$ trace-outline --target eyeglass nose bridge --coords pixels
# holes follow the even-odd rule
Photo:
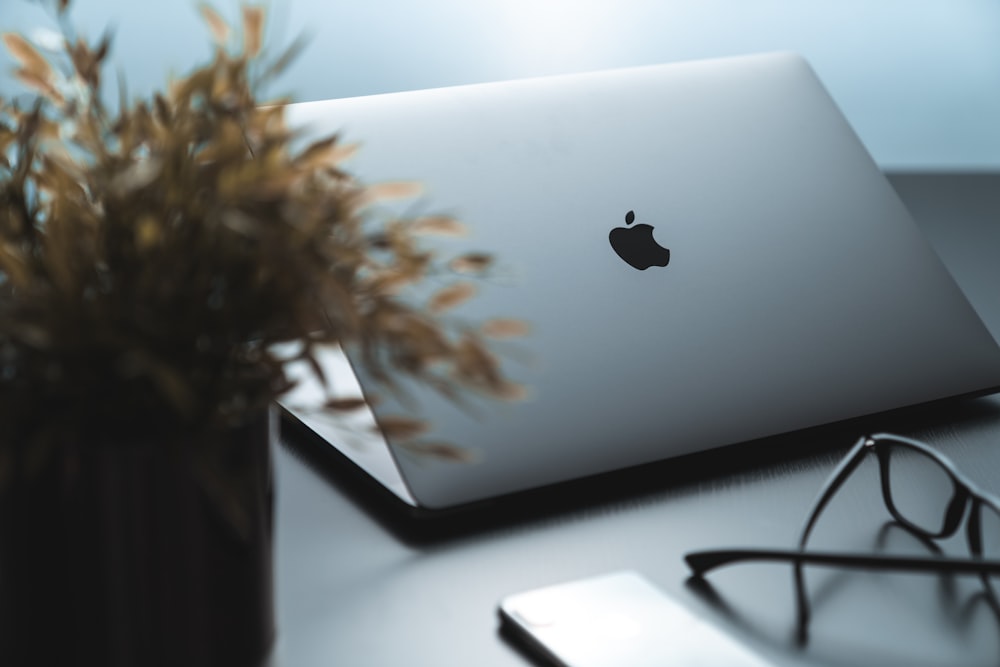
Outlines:
[[[952,495],[945,510],[941,528],[935,531],[915,523],[906,518],[899,510],[893,499],[890,481],[890,449],[875,447],[879,462],[880,474],[880,484],[884,502],[892,517],[899,523],[917,534],[930,539],[942,539],[950,537],[956,533],[960,526],[971,496],[970,490],[958,481],[949,472],[949,479],[953,488]],[[871,440],[872,446],[877,443]]]

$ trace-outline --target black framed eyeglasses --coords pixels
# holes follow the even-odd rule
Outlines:
[[[1000,576],[1000,499],[981,490],[958,470],[951,461],[925,443],[893,434],[877,434],[860,438],[823,485],[804,523],[797,549],[726,549],[689,552],[683,557],[696,578],[723,566],[752,561],[785,561],[794,565],[800,635],[804,636],[809,614],[802,571],[804,565],[813,565],[881,570],[978,575],[991,596],[996,600],[997,588],[991,578]],[[886,508],[899,525],[924,540],[939,540],[955,536],[964,523],[967,543],[971,557],[930,557],[807,551],[806,544],[824,508],[870,452],[875,454],[879,463],[881,491]]]

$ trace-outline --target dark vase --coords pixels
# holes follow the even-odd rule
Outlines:
[[[78,454],[43,467],[40,473],[8,479],[0,500],[0,665],[203,666],[262,665],[268,657],[274,638],[272,545],[273,511],[271,441],[277,416],[266,411],[240,427],[196,438],[213,438],[211,449],[191,439],[137,435],[136,441],[74,447]]]

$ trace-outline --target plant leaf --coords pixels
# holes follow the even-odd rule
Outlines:
[[[490,394],[495,398],[502,400],[513,402],[524,401],[528,396],[528,388],[523,384],[507,381],[502,381],[490,389]]]
[[[52,74],[52,70],[47,60],[23,37],[15,33],[3,33],[2,38],[8,50],[15,59],[21,63],[23,70],[44,81],[50,81]]]
[[[339,398],[331,399],[325,402],[324,407],[331,410],[341,412],[349,412],[358,410],[368,405],[367,401],[364,398],[359,397],[355,398]]]
[[[481,273],[490,267],[493,263],[493,259],[491,255],[483,253],[469,253],[452,259],[449,263],[449,267],[457,273],[468,274],[474,274]]]
[[[35,72],[22,68],[15,71],[15,78],[27,86],[37,91],[45,96],[55,103],[60,104],[64,103],[64,98],[52,84],[49,80],[38,76]]]
[[[468,449],[446,442],[437,442],[412,441],[401,443],[402,447],[420,456],[458,463],[469,463],[476,460],[475,453]]]
[[[5,274],[8,279],[16,286],[26,287],[30,284],[31,274],[27,263],[21,253],[16,250],[10,243],[0,243],[0,274]]]
[[[263,32],[264,12],[262,7],[258,6],[244,6],[242,12],[243,19],[244,41],[244,51],[247,57],[252,58],[256,57],[260,52],[263,40]]]
[[[406,440],[420,435],[428,430],[428,424],[422,420],[404,416],[387,416],[379,419],[377,429],[382,433],[384,437],[402,440]]]
[[[304,169],[311,170],[333,166],[352,156],[358,149],[358,144],[344,145],[339,142],[339,137],[334,136],[313,143],[302,152],[295,160],[296,166]]]
[[[231,30],[229,26],[215,10],[207,4],[202,3],[199,7],[199,11],[209,28],[212,35],[213,40],[217,45],[222,46],[228,41]]]
[[[396,181],[394,182],[387,182],[371,185],[365,188],[362,194],[363,203],[369,203],[381,200],[392,200],[405,199],[417,196],[422,192],[422,187],[419,183],[404,181]]]
[[[440,215],[442,216],[427,216],[416,219],[411,226],[411,231],[416,234],[429,234],[445,236],[464,236],[467,232],[466,227],[461,223],[452,217]]]
[[[268,80],[282,73],[306,47],[308,39],[303,35],[299,35],[283,53],[271,63],[262,75],[262,80]]]
[[[529,332],[529,327],[524,321],[516,319],[506,318],[495,318],[486,321],[481,326],[480,330],[483,335],[491,338],[500,339],[512,338],[526,336]]]
[[[430,299],[428,305],[429,310],[436,313],[455,307],[473,297],[476,293],[476,289],[473,284],[466,282],[460,282],[443,289],[434,294]]]

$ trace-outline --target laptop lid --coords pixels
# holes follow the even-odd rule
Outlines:
[[[482,404],[470,413],[429,391],[408,384],[436,438],[466,448],[474,461],[461,463],[421,457],[379,437],[352,444],[308,414],[291,412],[341,450],[368,470],[408,504],[437,509],[706,449],[1000,386],[1000,350],[808,65],[795,54],[761,55],[290,105],[289,121],[318,135],[336,132],[363,145],[348,167],[366,182],[406,179],[424,184],[422,209],[454,214],[473,230],[468,239],[444,241],[448,254],[484,249],[498,257],[498,276],[479,285],[479,297],[456,309],[455,316],[474,322],[497,316],[521,318],[532,327],[527,339],[498,349],[508,375],[530,388],[524,402]],[[369,419],[408,410],[383,392]],[[654,243],[665,250],[628,250],[630,240]],[[371,382],[356,363],[360,392]]]

